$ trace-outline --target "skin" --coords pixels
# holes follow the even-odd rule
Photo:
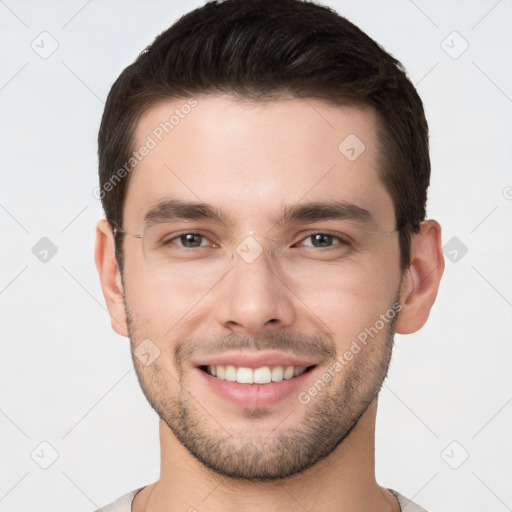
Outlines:
[[[144,253],[141,240],[127,235],[124,242],[124,280],[114,257],[112,232],[106,220],[98,222],[95,258],[114,331],[131,339],[132,349],[148,338],[161,353],[148,367],[134,357],[135,368],[145,395],[160,416],[161,479],[143,489],[133,500],[132,511],[193,510],[207,511],[300,510],[317,511],[400,510],[394,497],[376,483],[374,469],[374,442],[378,392],[387,370],[394,332],[409,334],[423,327],[435,299],[444,268],[440,225],[431,219],[422,223],[420,233],[412,237],[410,269],[401,275],[398,235],[362,236],[395,230],[393,202],[379,178],[376,116],[370,108],[335,107],[318,100],[285,98],[266,103],[241,101],[229,96],[199,96],[197,106],[133,170],[124,205],[123,230],[133,234],[144,232],[144,214],[160,200],[171,197],[213,205],[226,216],[226,223],[177,222],[176,232],[202,230],[215,245],[201,249],[203,257],[162,267]],[[372,325],[398,300],[401,310],[307,405],[299,402],[295,393],[266,408],[256,402],[241,408],[219,396],[198,376],[197,357],[215,352],[225,338],[240,352],[280,348],[284,335],[299,356],[312,351],[317,367],[304,376],[300,391],[307,391],[364,330]],[[377,223],[369,231],[346,221],[327,221],[276,225],[275,219],[286,205],[344,200],[369,211]],[[338,232],[341,227],[357,240],[351,249],[339,248],[319,259],[319,248],[311,246],[310,232]],[[176,99],[152,107],[137,125],[136,147],[186,99]],[[365,143],[365,150],[351,162],[337,148],[350,133]],[[235,250],[251,232],[263,253],[249,264]],[[321,454],[306,468],[305,460],[314,453]],[[300,246],[301,258],[286,257]],[[300,430],[307,434],[290,449]],[[310,349],[316,339],[319,350]],[[294,450],[300,460],[292,462]]]

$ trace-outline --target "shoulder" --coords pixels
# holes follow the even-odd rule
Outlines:
[[[131,505],[133,500],[135,496],[142,488],[140,488],[129,492],[119,498],[115,501],[99,509],[94,512],[131,512]]]
[[[415,503],[409,499],[405,497],[396,491],[388,488],[388,491],[395,496],[401,508],[401,512],[427,512],[426,510]]]

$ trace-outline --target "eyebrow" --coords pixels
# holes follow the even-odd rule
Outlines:
[[[222,213],[213,206],[203,203],[193,203],[187,202],[177,199],[169,199],[160,202],[155,206],[146,212],[144,219],[146,226],[150,226],[154,224],[177,221],[185,221],[210,220],[226,224],[226,219]]]
[[[341,201],[333,202],[313,202],[288,206],[283,209],[280,218],[273,219],[276,225],[281,225],[289,223],[301,223],[334,220],[349,220],[365,225],[378,225],[370,211],[352,203]],[[216,208],[210,204],[188,202],[178,199],[168,199],[158,203],[145,214],[144,219],[146,226],[167,222],[209,220],[227,225],[229,224],[229,218]]]
[[[370,211],[352,203],[341,201],[333,202],[313,202],[286,207],[283,211],[281,218],[277,220],[277,224],[282,224],[294,222],[312,222],[334,220],[348,220],[367,225],[377,225],[375,220]]]

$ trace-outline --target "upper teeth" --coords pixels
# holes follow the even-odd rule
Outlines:
[[[207,367],[207,372],[211,375],[223,380],[247,384],[263,384],[285,380],[301,375],[305,371],[306,367],[298,367],[290,366],[286,367],[280,366],[272,367],[266,366],[254,369],[246,367],[236,367],[232,365],[212,365]]]

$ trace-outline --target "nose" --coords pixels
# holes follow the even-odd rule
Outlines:
[[[240,332],[253,337],[263,334],[270,329],[277,330],[290,326],[296,321],[296,313],[293,302],[293,293],[279,275],[273,264],[269,250],[264,250],[255,260],[245,258],[242,252],[233,254],[233,267],[223,280],[216,294],[218,302],[216,308],[217,321],[225,328],[235,332]]]

